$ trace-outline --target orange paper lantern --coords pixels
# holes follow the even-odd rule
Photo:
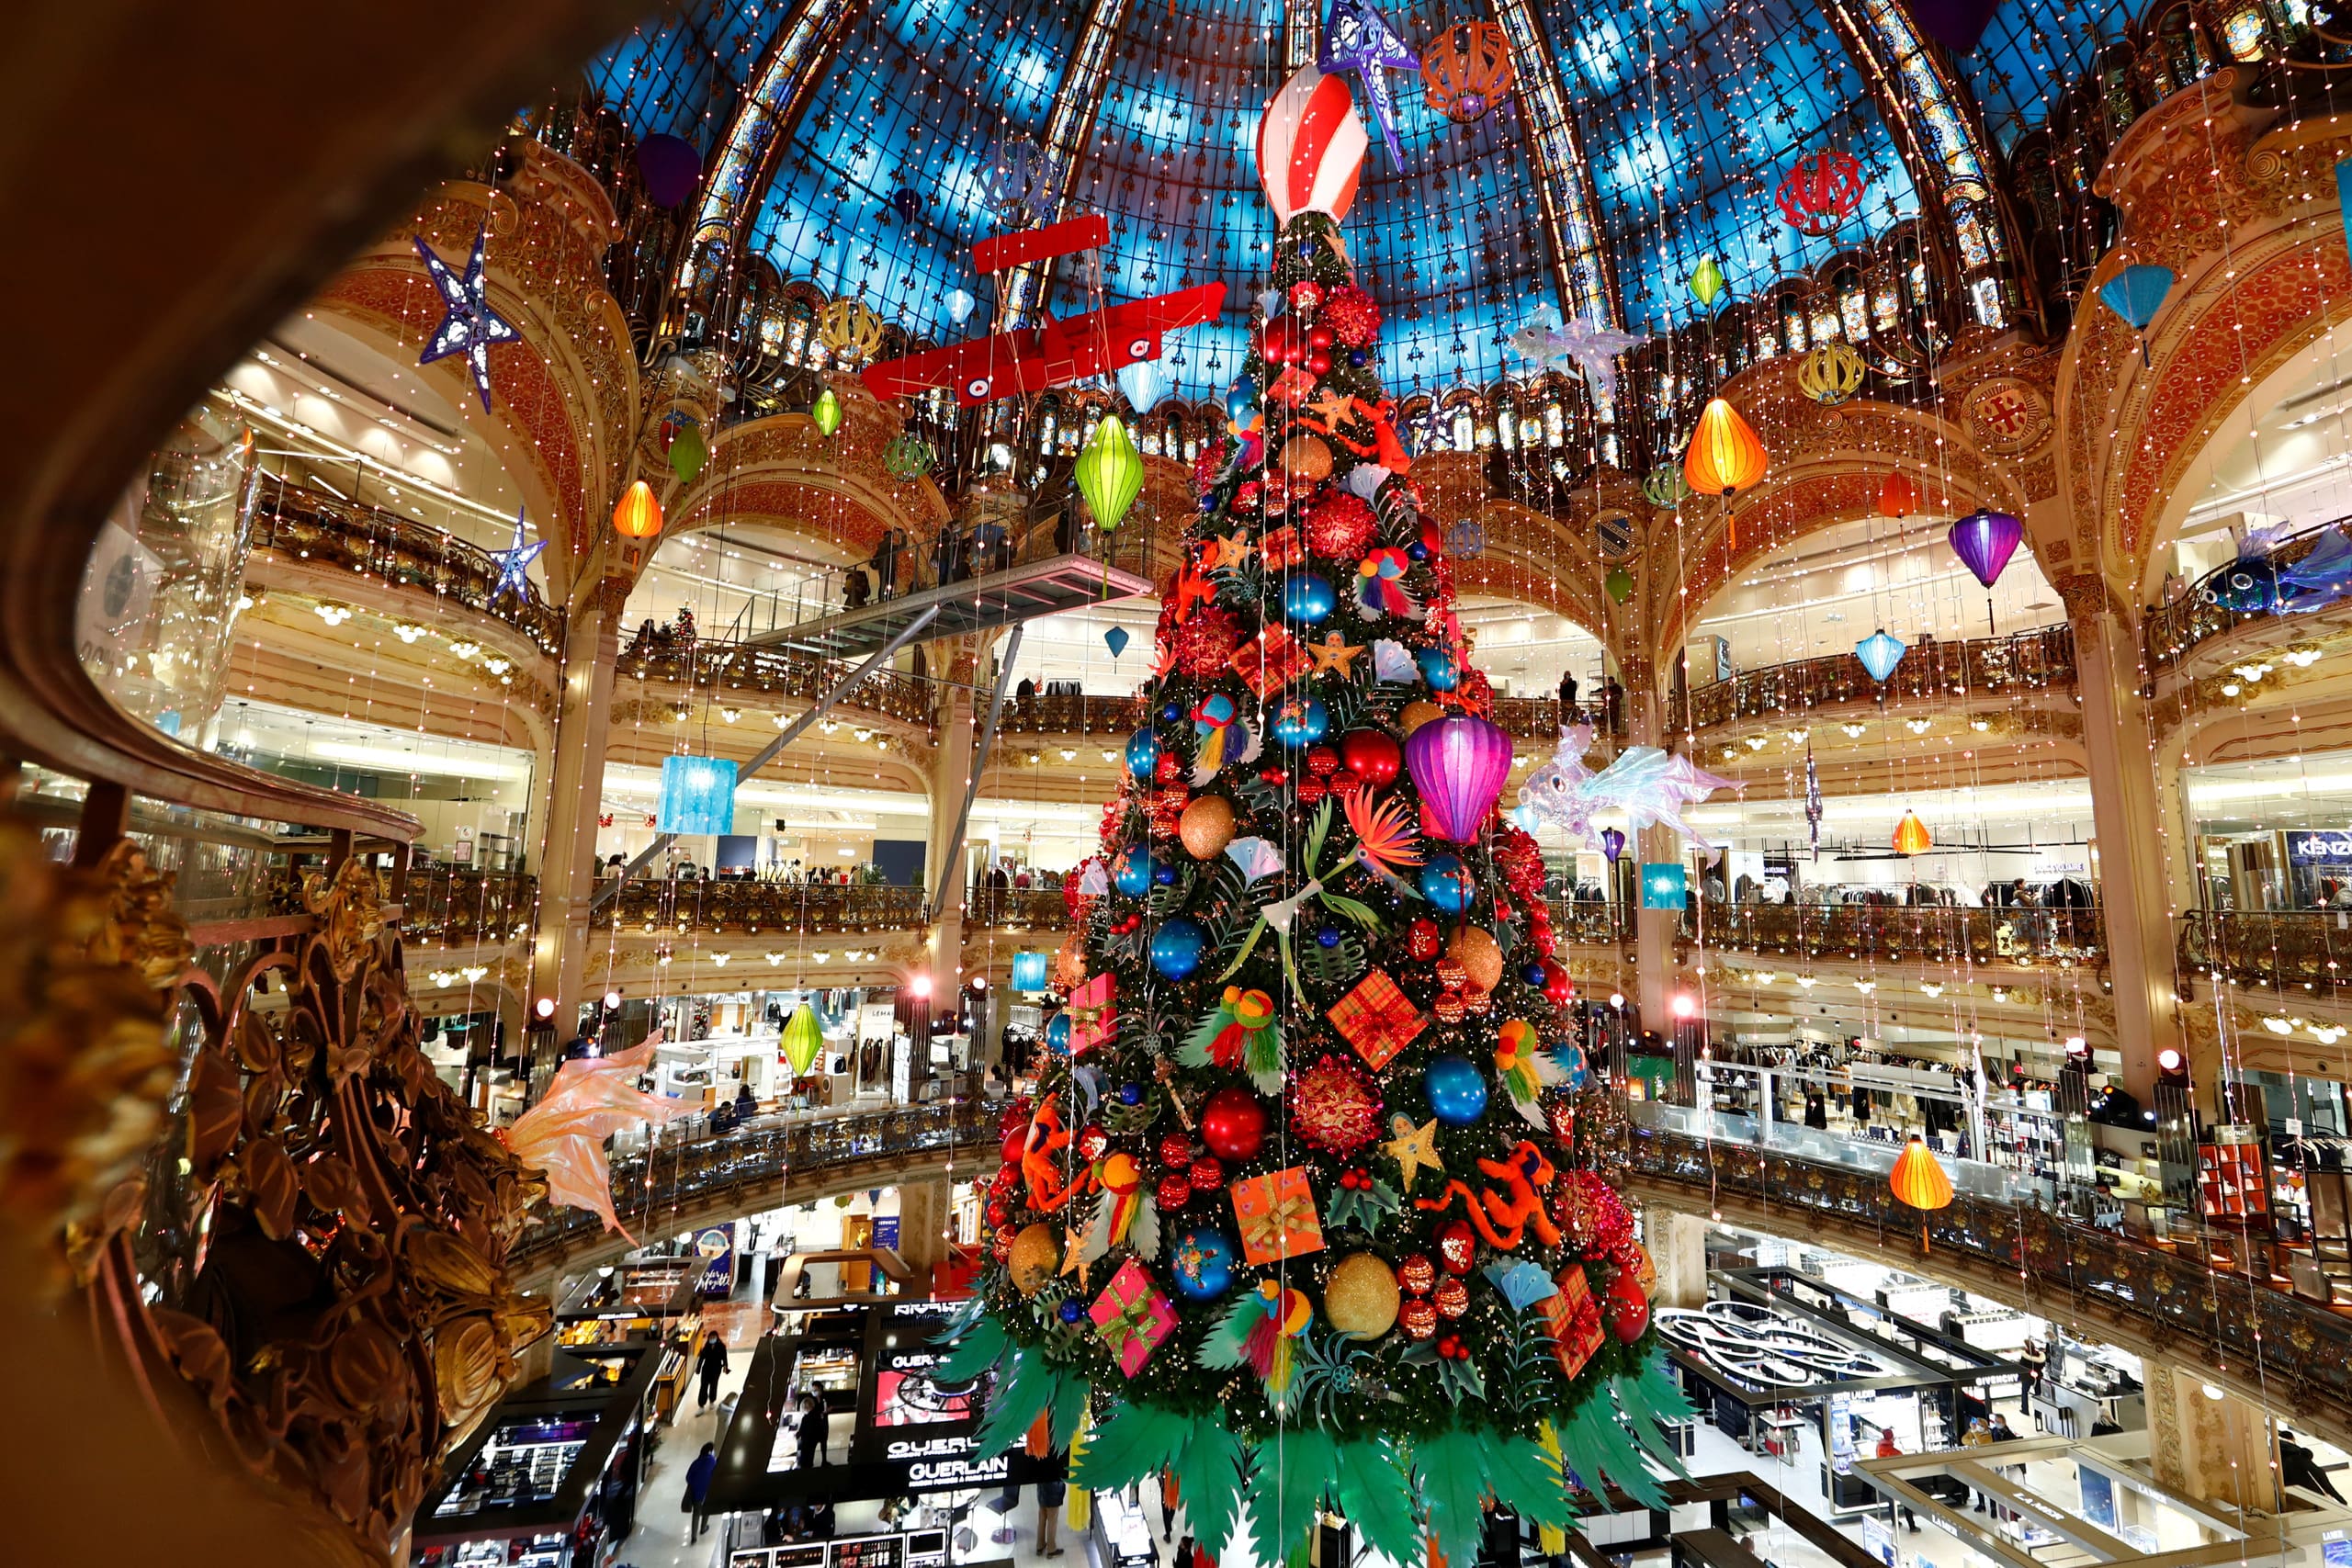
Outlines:
[[[648,484],[641,479],[633,482],[624,492],[614,511],[613,525],[617,535],[633,539],[645,539],[658,536],[664,525],[664,516],[660,502]]]
[[[1950,1178],[1923,1142],[1914,1135],[1908,1143],[1890,1174],[1889,1184],[1894,1196],[1909,1206],[1923,1211],[1937,1211],[1951,1205],[1955,1191]]]
[[[1893,848],[1904,855],[1918,855],[1932,848],[1932,840],[1928,829],[1914,812],[1906,810],[1893,835]]]
[[[1483,117],[1507,96],[1516,79],[1507,36],[1500,27],[1487,22],[1452,27],[1422,50],[1421,75],[1425,85],[1425,101],[1430,109],[1462,124],[1472,124]]]
[[[1766,475],[1768,457],[1758,435],[1728,402],[1718,396],[1706,403],[1686,451],[1684,474],[1692,490],[1702,494],[1724,495],[1754,487]]]
[[[1882,517],[1899,520],[1906,517],[1918,508],[1919,499],[1917,485],[1905,475],[1896,470],[1889,474],[1883,484],[1878,499],[1877,509]]]

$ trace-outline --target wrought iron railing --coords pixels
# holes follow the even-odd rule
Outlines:
[[[424,867],[411,871],[403,900],[402,933],[413,948],[428,941],[447,947],[503,942],[526,935],[537,916],[539,894],[538,878],[521,873],[486,873],[458,868]]]
[[[1689,695],[1689,725],[1698,730],[1759,718],[1781,720],[1815,709],[1859,704],[1945,702],[2075,684],[2072,628],[2063,624],[2006,637],[1954,642],[1913,643],[1884,683],[1874,682],[1855,654],[1846,653],[1773,665],[1692,689]]]
[[[552,654],[560,647],[564,621],[561,612],[547,604],[535,586],[497,592],[501,570],[488,552],[444,531],[365,504],[356,504],[270,474],[263,477],[254,510],[254,546],[288,559],[313,559],[394,587],[415,587],[502,620],[525,635],[543,652]]]
[[[751,880],[688,880],[632,878],[610,899],[591,912],[592,926],[661,931],[816,933],[920,930],[925,925],[925,894],[922,888],[877,885],[841,885]]]
[[[2053,963],[2063,964],[2096,962],[2104,952],[2102,912],[2097,908],[1987,907],[1783,904],[1712,904],[1685,910],[1679,930],[1683,940],[1718,950],[1796,958],[1886,962]]]
[[[2201,645],[2250,621],[2273,621],[2278,614],[2274,607],[2275,571],[2302,559],[2320,543],[2323,536],[2352,522],[2352,518],[2341,518],[2289,535],[2272,545],[2262,564],[2246,570],[2233,559],[2199,578],[2174,601],[2149,610],[2143,625],[2143,650],[2149,668],[2161,671],[2178,665]]]
[[[698,690],[815,702],[846,675],[850,667],[781,648],[749,643],[679,637],[673,628],[649,624],[633,634],[621,651],[616,672],[640,680],[673,682]],[[842,699],[842,711],[872,713],[922,727],[932,724],[937,691],[930,681],[904,673],[877,671],[865,677]]]
[[[2180,980],[2186,986],[2199,978],[2279,991],[2330,993],[2352,982],[2352,911],[2312,910],[2274,911],[2195,910],[2179,917],[2176,949]]]

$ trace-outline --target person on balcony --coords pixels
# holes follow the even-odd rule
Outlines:
[[[876,546],[869,563],[875,574],[879,598],[886,602],[898,597],[899,554],[904,544],[904,537],[897,528],[887,528]]]
[[[842,608],[845,612],[865,608],[869,600],[869,581],[864,569],[852,567],[845,571],[842,594]]]
[[[1572,716],[1577,700],[1578,683],[1572,671],[1563,671],[1558,687],[1558,697],[1562,710],[1560,717],[1563,724],[1573,723]]]

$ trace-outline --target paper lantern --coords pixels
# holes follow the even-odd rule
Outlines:
[[[1622,856],[1626,847],[1627,840],[1624,831],[1612,827],[1602,829],[1600,835],[1603,851],[1608,861],[1612,866]]]
[[[1130,635],[1125,627],[1114,626],[1104,632],[1105,644],[1114,660],[1122,654],[1131,639]]]
[[[1710,309],[1724,293],[1726,287],[1724,276],[1715,260],[1710,256],[1702,259],[1689,279],[1688,286],[1692,295],[1702,308]]]
[[[707,464],[709,448],[698,424],[688,423],[680,427],[672,439],[667,456],[670,467],[682,484],[691,484]]]
[[[1621,605],[1628,601],[1636,586],[1633,572],[1623,565],[1611,567],[1604,580],[1605,590],[1612,600]]]
[[[1726,400],[1719,397],[1711,399],[1702,411],[1685,454],[1684,475],[1694,492],[1723,496],[1753,487],[1765,476],[1769,459],[1758,435]]]
[[[1029,993],[1042,992],[1047,988],[1048,954],[1041,951],[1022,950],[1016,952],[1012,959],[1010,984],[1012,990]]]
[[[1502,790],[1512,761],[1512,743],[1507,731],[1488,721],[1470,714],[1457,713],[1414,730],[1405,742],[1406,769],[1423,798],[1424,818],[1436,836],[1457,844],[1472,841]]]
[[[1114,378],[1133,411],[1138,414],[1146,413],[1165,396],[1170,389],[1169,378],[1157,360],[1136,360],[1119,368]]]
[[[1343,217],[1353,201],[1369,141],[1343,78],[1324,74],[1310,63],[1297,71],[1272,100],[1262,115],[1255,151],[1261,184],[1279,223],[1285,225],[1299,211],[1321,211],[1336,220]]]
[[[1926,852],[1932,848],[1931,835],[1923,821],[1913,812],[1906,809],[1893,836],[1892,844],[1895,851],[1907,856],[1915,856]]]
[[[1800,389],[1811,400],[1823,406],[1837,406],[1849,400],[1860,389],[1867,368],[1860,354],[1844,342],[1833,341],[1817,344],[1801,359],[1796,375]]]
[[[1798,160],[1782,178],[1775,197],[1785,222],[1800,232],[1819,238],[1832,234],[1859,209],[1866,186],[1859,161],[1849,153],[1828,150]]]
[[[1988,592],[1992,588],[2022,538],[2022,523],[2012,514],[1981,510],[1955,522],[1948,532],[1948,541],[1956,555]]]
[[[868,359],[880,345],[885,325],[876,313],[855,299],[836,299],[824,306],[819,316],[819,339],[829,351],[844,359]]]
[[[731,834],[733,830],[733,801],[738,768],[733,760],[671,754],[663,759],[657,817],[658,831],[673,834]]]
[[[1509,93],[1516,79],[1507,36],[1501,28],[1487,22],[1452,27],[1423,50],[1421,70],[1427,107],[1459,124],[1470,125],[1481,118]]]
[[[1888,519],[1899,520],[1908,516],[1919,507],[1918,491],[1914,481],[1900,471],[1891,472],[1883,483],[1877,503],[1878,514]]]
[[[2143,364],[2149,363],[2144,331],[2162,306],[2175,279],[2175,274],[2161,265],[2143,264],[2124,267],[2098,289],[2102,301],[2140,333]]]
[[[811,408],[811,416],[822,436],[829,438],[839,429],[843,418],[843,408],[837,395],[831,388],[827,387],[820,394]]]
[[[967,291],[959,288],[950,292],[946,298],[945,303],[951,321],[959,326],[968,320],[977,307],[977,299]]]
[[[902,432],[886,444],[883,453],[883,465],[888,472],[901,481],[912,480],[927,472],[934,460],[933,449],[921,436],[910,432]]]
[[[824,1043],[820,1021],[811,1006],[804,1001],[796,1010],[784,1027],[780,1043],[783,1052],[796,1077],[808,1075],[822,1051]]]
[[[1099,525],[1105,533],[1117,529],[1139,491],[1145,472],[1139,454],[1123,422],[1114,415],[1104,415],[1074,466],[1077,482]]]
[[[701,155],[694,144],[673,135],[656,133],[646,137],[638,144],[636,161],[648,199],[655,206],[665,209],[677,209],[692,197],[701,175]]]
[[[1896,1199],[1920,1211],[1939,1211],[1950,1205],[1955,1193],[1951,1179],[1923,1142],[1915,1136],[1910,1139],[1889,1176],[1889,1187]]]
[[[1906,645],[1880,628],[1856,645],[1855,653],[1875,682],[1883,682],[1893,671],[1906,651]]]
[[[613,512],[613,525],[616,532],[624,537],[641,540],[658,536],[664,525],[663,513],[657,497],[643,479],[631,482],[623,494]]]
[[[1679,911],[1686,907],[1688,881],[1686,865],[1679,862],[1645,863],[1641,869],[1642,908],[1645,909]]]

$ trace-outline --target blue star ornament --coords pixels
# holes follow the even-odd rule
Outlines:
[[[1331,0],[1326,14],[1319,69],[1329,74],[1343,71],[1356,73],[1363,85],[1394,164],[1401,168],[1403,161],[1396,128],[1394,101],[1384,73],[1386,70],[1419,70],[1421,62],[1374,9],[1370,0]]]
[[[492,602],[511,589],[520,596],[528,596],[527,568],[546,547],[546,539],[526,542],[524,513],[519,508],[512,545],[506,550],[489,552],[491,558],[498,565],[499,576],[491,594]]]
[[[484,412],[491,412],[492,403],[487,350],[491,344],[521,342],[521,333],[493,310],[488,302],[484,262],[487,225],[480,229],[463,277],[454,273],[420,236],[413,236],[413,243],[447,311],[418,362],[421,367],[458,353],[467,356]]]

